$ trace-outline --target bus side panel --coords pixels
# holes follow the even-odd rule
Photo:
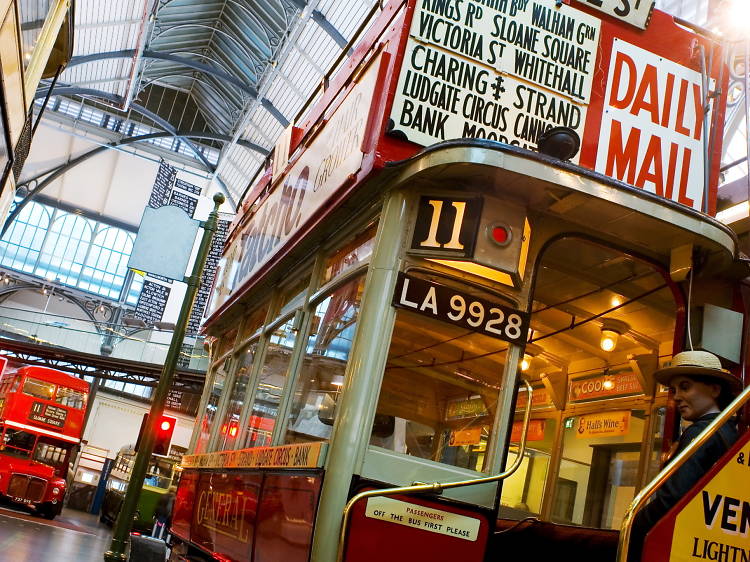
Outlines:
[[[413,562],[417,560],[428,560],[432,562],[480,562],[484,560],[491,523],[484,514],[452,504],[401,496],[391,496],[363,499],[353,508],[345,555],[345,562]]]
[[[310,554],[313,528],[322,482],[322,475],[318,474],[297,475],[290,473],[267,473],[263,488],[263,493],[259,507],[254,555],[253,562],[307,562]]]
[[[263,472],[250,472],[228,471],[216,472],[200,472],[193,503],[187,507],[193,511],[190,533],[190,541],[208,553],[218,553],[232,560],[249,561],[253,543],[258,501],[263,481]]]
[[[190,531],[193,514],[195,510],[196,492],[196,486],[198,481],[199,475],[198,471],[189,470],[185,470],[181,476],[176,496],[170,529],[171,534],[175,535],[186,541],[190,541]]]

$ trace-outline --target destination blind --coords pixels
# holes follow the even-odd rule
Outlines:
[[[551,127],[567,126],[582,135],[591,88],[600,33],[599,19],[564,5],[556,8],[527,0],[444,1],[423,0],[417,3],[391,115],[393,129],[414,142],[425,145],[454,138],[486,138],[529,148],[534,148],[539,135]]]

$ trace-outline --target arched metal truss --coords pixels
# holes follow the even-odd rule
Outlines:
[[[71,160],[62,165],[41,173],[19,184],[18,188],[27,187],[35,183],[33,187],[29,189],[27,195],[20,201],[16,205],[8,216],[0,232],[0,237],[4,234],[26,205],[31,201],[48,186],[70,169],[107,150],[121,146],[166,137],[189,138],[203,138],[227,142],[232,140],[226,135],[198,132],[161,132],[124,138],[98,147]],[[253,143],[240,140],[237,144],[264,155],[269,155],[268,150]],[[229,193],[229,201],[235,204]],[[43,181],[37,181],[43,177]]]
[[[144,50],[141,56],[145,59],[158,60],[172,62],[204,73],[237,87],[252,99],[258,98],[258,90],[254,87],[248,85],[241,80],[223,70],[210,65],[197,62],[183,56],[151,50]],[[133,49],[107,52],[73,58],[68,65],[68,67],[109,59],[126,58],[132,58],[137,52]],[[264,98],[260,100],[263,106],[285,127],[289,124],[288,120],[273,104],[270,100]],[[116,103],[121,103],[122,99],[117,96]]]

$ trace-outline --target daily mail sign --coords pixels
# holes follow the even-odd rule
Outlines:
[[[609,69],[605,99],[605,111],[602,117],[596,166],[597,171],[696,209],[701,209],[704,183],[702,78],[699,72],[665,59],[624,41],[615,39]]]

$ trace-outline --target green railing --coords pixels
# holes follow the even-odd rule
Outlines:
[[[102,323],[16,308],[0,307],[0,337],[30,342],[35,344],[68,349],[78,352],[106,356],[112,358],[164,365],[172,335],[172,330],[158,330],[154,328],[133,328],[122,324]],[[205,371],[208,365],[208,355],[203,346],[203,337],[187,337],[185,341],[178,365],[191,370]]]

